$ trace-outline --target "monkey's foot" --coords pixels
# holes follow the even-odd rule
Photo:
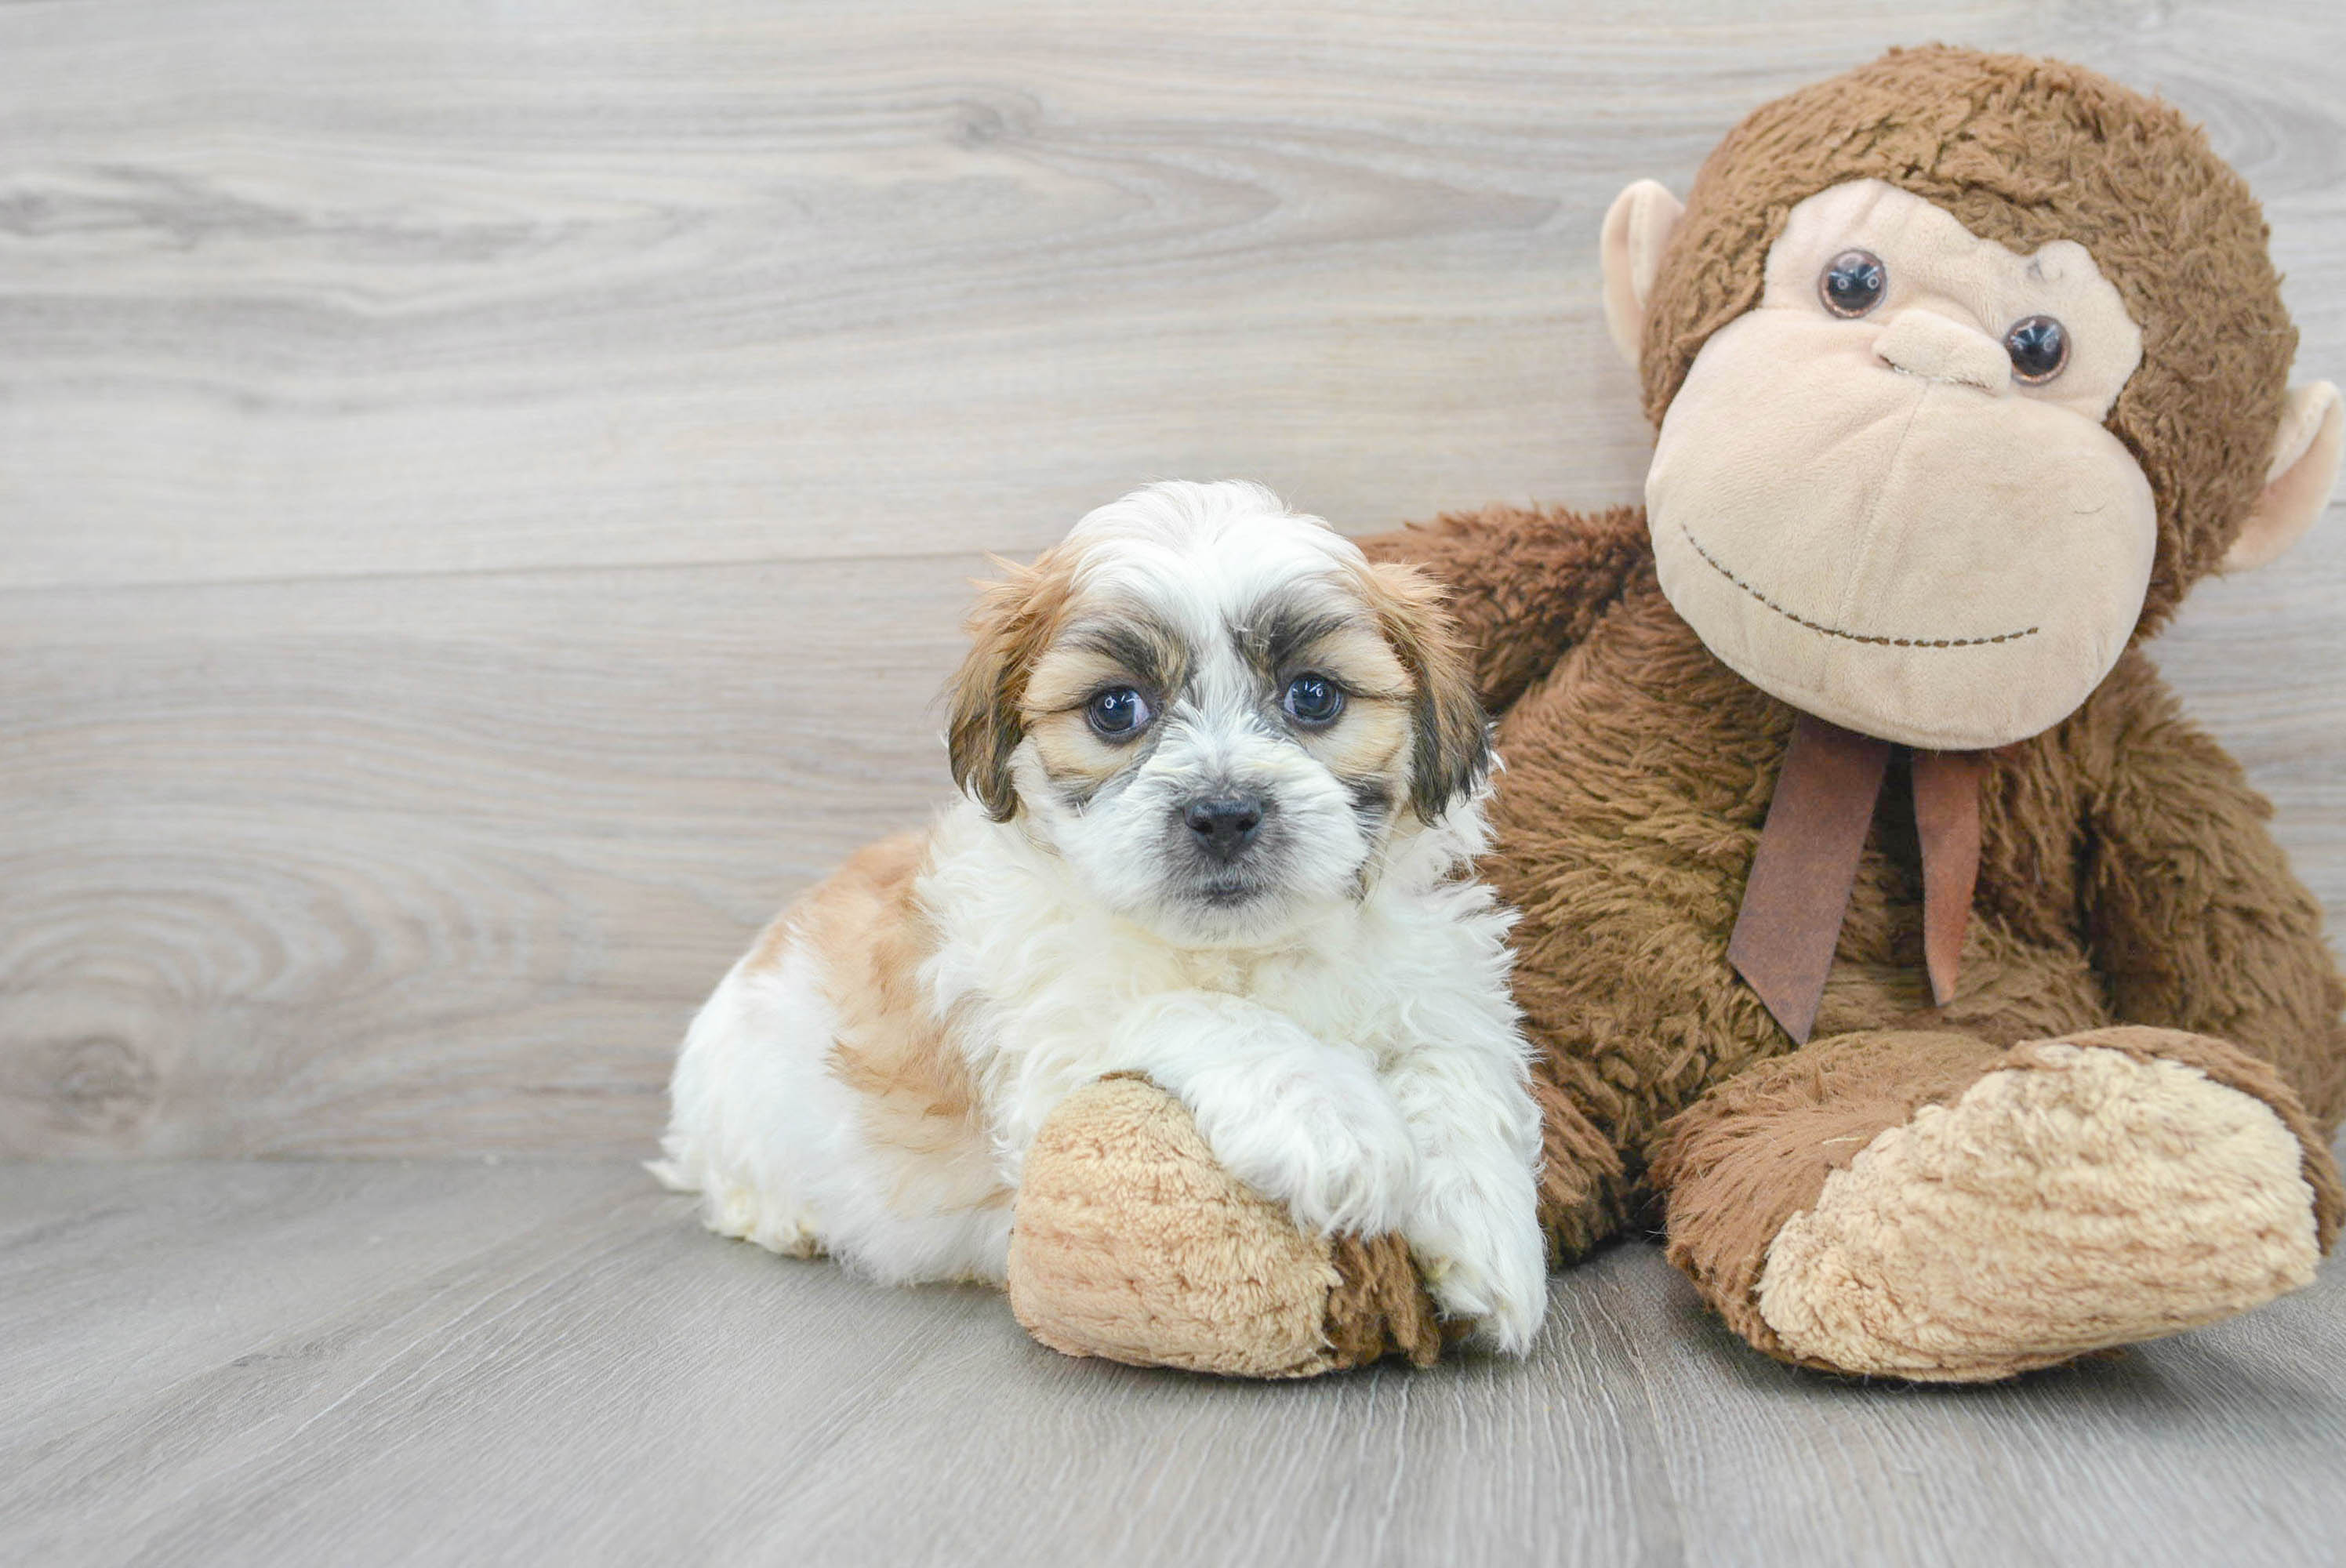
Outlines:
[[[1143,1080],[1115,1077],[1071,1094],[1047,1121],[1025,1157],[1007,1267],[1010,1301],[1017,1319],[1039,1342],[1067,1354],[1240,1377],[1290,1380],[1362,1365],[1397,1353],[1423,1366],[1438,1358],[1445,1337],[1400,1237],[1322,1238],[1301,1230],[1285,1211],[1221,1170],[1180,1103]]]
[[[2336,1172],[2286,1092],[2270,1084],[2275,1101],[2218,1080],[2270,1078],[2219,1043],[2150,1031],[2114,1030],[2015,1048],[1959,1095],[1882,1130],[1773,1235],[1754,1293],[1760,1316],[1792,1359],[1847,1372],[1929,1380],[1987,1380],[2219,1320],[2310,1283],[2337,1220]]]

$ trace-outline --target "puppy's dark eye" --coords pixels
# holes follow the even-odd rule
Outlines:
[[[1139,732],[1153,716],[1147,700],[1137,689],[1127,687],[1117,687],[1095,694],[1086,706],[1086,715],[1092,728],[1102,737],[1112,739],[1127,739]]]
[[[1886,293],[1887,273],[1884,263],[1871,251],[1852,249],[1837,255],[1827,265],[1819,280],[1819,294],[1827,310],[1836,316],[1851,319],[1862,317],[1875,308]]]
[[[1323,726],[1332,722],[1341,712],[1345,703],[1342,689],[1326,677],[1313,673],[1296,677],[1288,686],[1283,699],[1284,710],[1299,723],[1310,727]]]
[[[2004,341],[2012,363],[2014,377],[2024,384],[2039,385],[2056,378],[2066,367],[2071,345],[2065,329],[2057,320],[2045,315],[2034,315],[2017,321],[2009,328]]]

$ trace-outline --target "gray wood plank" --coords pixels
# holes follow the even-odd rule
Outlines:
[[[2346,1529],[2346,1391],[2334,1350],[2346,1317],[2346,1270],[2329,1266],[2313,1289],[2225,1325],[2012,1383],[1976,1389],[1897,1387],[1815,1378],[1755,1357],[1700,1306],[1689,1285],[1649,1255],[1646,1268],[1624,1258],[1599,1284],[1626,1295],[1645,1324],[1642,1367],[1655,1392],[1658,1442],[1677,1495],[1699,1500],[1688,1507],[1690,1561],[2026,1563],[2335,1562]]]
[[[0,791],[11,803],[0,852],[0,1149],[167,1155],[447,1152],[520,1147],[643,1153],[658,1126],[668,1061],[695,1003],[780,901],[885,824],[914,822],[948,792],[932,698],[953,658],[972,558],[277,585],[0,595],[0,616],[24,648],[0,697]]]
[[[918,819],[946,788],[929,698],[954,657],[964,583],[985,549],[1027,552],[1139,478],[1247,473],[1356,530],[1497,497],[1608,502],[1635,494],[1647,443],[1598,320],[1592,235],[1618,184],[1645,172],[1678,183],[1749,105],[1916,35],[1911,7],[1877,0],[1674,6],[1117,4],[1047,13],[957,4],[456,5],[316,8],[281,0],[36,2],[0,9],[0,1155],[625,1153],[648,1146],[670,1045],[692,1004],[771,910],[858,842]],[[2275,0],[2248,5],[1971,5],[1929,25],[1962,41],[2064,53],[2167,93],[2197,116],[2265,196],[2310,373],[2346,373],[2346,12]],[[2203,590],[2160,648],[2179,686],[2278,803],[2277,830],[2336,918],[2346,900],[2346,505],[2281,566]]]
[[[314,8],[285,0],[96,0],[0,10],[0,136],[12,168],[0,286],[0,450],[17,454],[0,496],[15,517],[0,584],[39,585],[1037,547],[1082,508],[1144,476],[1250,474],[1364,528],[1491,497],[1624,500],[1637,491],[1645,436],[1598,319],[1592,236],[1612,194],[1641,173],[1683,184],[1725,127],[1763,98],[1931,30],[1980,45],[2066,53],[2171,96],[2208,124],[2268,200],[2311,368],[2346,367],[2346,205],[2338,171],[2340,20],[2321,5],[1972,5],[1921,23],[1896,0],[1820,0],[1647,8],[1598,5],[1121,5],[1007,13],[989,5],[707,0],[670,14],[608,1]]]
[[[93,1390],[115,1405],[158,1394],[194,1370],[318,1352],[315,1342],[292,1343],[311,1326],[325,1333],[340,1314],[371,1311],[381,1298],[413,1278],[481,1253],[510,1248],[536,1227],[605,1193],[635,1195],[638,1176],[631,1167],[514,1166],[490,1177],[477,1168],[381,1163],[219,1165],[191,1173],[186,1167],[62,1162],[39,1169],[0,1166],[0,1381],[8,1393],[0,1444],[47,1429],[61,1431],[89,1410]]]
[[[2346,1511],[2346,1274],[2333,1264],[2312,1289],[2239,1321],[2109,1359],[1979,1390],[1859,1386],[1777,1368],[1729,1339],[1650,1245],[1626,1244],[1555,1281],[1551,1322],[1525,1363],[1469,1359],[1282,1387],[1234,1383],[1066,1360],[1026,1341],[997,1297],[979,1290],[889,1290],[707,1236],[635,1170],[600,1166],[247,1166],[215,1161],[174,1166],[31,1165],[0,1167],[0,1377],[45,1362],[83,1369],[35,1406],[0,1402],[0,1558],[47,1563],[586,1562],[1315,1563],[2307,1563],[2334,1561]],[[16,1288],[54,1266],[63,1278],[46,1299]]]

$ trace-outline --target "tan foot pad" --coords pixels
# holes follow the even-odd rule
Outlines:
[[[2033,1047],[2037,1066],[1993,1071],[1950,1105],[1927,1107],[1876,1137],[1851,1166],[1828,1177],[1815,1207],[1790,1219],[1774,1238],[1756,1292],[1762,1318],[1800,1360],[1844,1371],[1933,1380],[1986,1380],[2225,1319],[2311,1282],[2318,1261],[2314,1195],[2301,1172],[2301,1144],[2268,1105],[2173,1060],[2140,1060],[2121,1051],[2052,1044]]]
[[[1039,1342],[1067,1354],[1250,1378],[1301,1378],[1365,1363],[1398,1352],[1423,1365],[1438,1358],[1443,1336],[1399,1237],[1328,1239],[1305,1234],[1282,1209],[1228,1176],[1213,1159],[1183,1105],[1146,1081],[1112,1078],[1079,1090],[1056,1109],[1028,1153],[1016,1207],[1008,1271],[1010,1302],[1018,1319]]]

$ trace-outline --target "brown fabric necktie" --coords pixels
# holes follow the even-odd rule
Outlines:
[[[1728,953],[1731,962],[1796,1043],[1806,1043],[1813,1027],[1891,751],[1891,745],[1802,713],[1796,724],[1750,871]],[[1943,1006],[1952,997],[1980,858],[1979,784],[1984,769],[1981,753],[1913,751],[1912,789],[1924,883],[1924,949],[1935,1003]]]

